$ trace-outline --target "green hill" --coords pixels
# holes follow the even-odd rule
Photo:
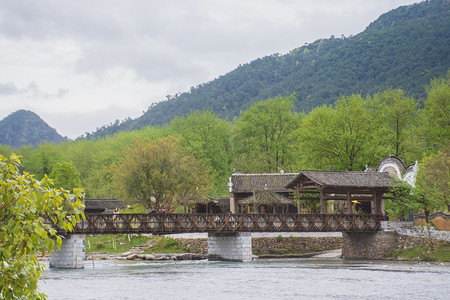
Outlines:
[[[296,94],[295,106],[298,111],[308,111],[317,105],[334,103],[341,95],[350,95],[354,93],[371,94],[389,88],[401,88],[410,96],[420,99],[425,97],[425,86],[432,78],[444,76],[450,67],[450,0],[432,0],[408,6],[403,6],[382,15],[362,32],[354,36],[322,39],[295,49],[284,55],[275,54],[264,58],[259,58],[209,82],[200,85],[190,90],[153,105],[141,117],[105,126],[86,137],[93,138],[115,133],[119,131],[136,129],[151,125],[160,125],[170,122],[173,117],[186,115],[193,110],[204,110],[208,108],[226,120],[231,120],[255,102],[279,95]]]
[[[24,110],[18,110],[0,121],[0,144],[5,145],[9,145],[18,148],[25,145],[29,145],[36,146],[45,141],[55,143],[63,141],[68,139],[58,134],[54,128],[52,128],[46,123],[36,114],[30,111]]]

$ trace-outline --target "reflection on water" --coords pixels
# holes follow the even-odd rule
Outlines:
[[[450,292],[450,264],[439,264],[381,261],[351,261],[339,259],[276,259],[272,260],[258,260],[251,263],[192,261],[163,262],[95,261],[95,265],[86,262],[86,269],[68,270],[46,269],[44,280],[40,284],[42,290],[52,299],[331,299],[374,299],[378,298],[399,299],[447,299]]]

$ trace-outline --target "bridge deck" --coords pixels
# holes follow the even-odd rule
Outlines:
[[[143,233],[159,234],[205,232],[221,233],[242,232],[374,232],[380,230],[380,215],[316,214],[198,214],[86,214],[86,219],[77,224],[72,233],[97,234],[120,234]]]

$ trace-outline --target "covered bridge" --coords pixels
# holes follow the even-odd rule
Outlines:
[[[385,194],[395,183],[394,179],[387,173],[371,172],[337,171],[329,171],[305,170],[298,174],[290,183],[285,186],[289,189],[296,189],[298,204],[302,200],[317,200],[320,204],[320,214],[327,214],[327,201],[331,200],[335,200],[342,204],[346,213],[350,214],[358,211],[373,214],[381,214],[384,210],[384,201],[386,198]],[[300,205],[298,205],[298,212],[300,213]]]

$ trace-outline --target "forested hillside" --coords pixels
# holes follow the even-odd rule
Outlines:
[[[226,121],[209,111],[191,113],[184,117],[176,117],[166,126],[148,126],[141,129],[92,140],[82,139],[55,144],[49,143],[42,144],[35,148],[27,146],[16,149],[0,145],[0,154],[6,156],[15,153],[22,156],[23,170],[41,179],[46,174],[54,180],[55,185],[70,189],[82,186],[88,198],[115,198],[144,202],[147,208],[163,201],[170,209],[180,206],[190,207],[212,196],[219,197],[228,195],[228,180],[233,170],[244,173],[260,173],[297,172],[307,169],[314,170],[349,170],[362,171],[368,166],[375,168],[383,157],[394,155],[402,159],[408,165],[419,162],[419,172],[425,172],[427,163],[434,179],[427,182],[438,184],[425,191],[437,199],[441,199],[448,189],[450,162],[450,70],[445,77],[432,79],[426,86],[426,96],[421,104],[400,89],[388,89],[374,94],[341,96],[334,105],[324,105],[314,108],[309,113],[299,113],[294,110],[295,95],[279,96],[258,102],[242,112],[234,121]]]
[[[183,116],[194,110],[203,110],[207,108],[216,113],[225,120],[232,120],[252,104],[279,95],[289,95],[295,92],[294,106],[297,111],[309,111],[316,106],[333,103],[342,95],[350,95],[357,92],[363,96],[390,88],[398,88],[417,99],[424,99],[425,95],[424,87],[433,78],[445,75],[450,65],[450,13],[450,2],[445,0],[432,0],[409,6],[400,7],[381,16],[367,27],[362,33],[348,37],[333,37],[322,39],[295,49],[284,55],[277,54],[257,59],[234,70],[216,79],[192,88],[187,92],[172,96],[167,100],[151,106],[141,117],[111,124],[101,128],[86,137],[93,138],[113,134],[119,131],[127,131],[151,125],[160,125],[168,123],[176,116]]]
[[[9,145],[18,148],[25,145],[29,145],[36,146],[45,141],[57,143],[68,139],[58,134],[56,130],[43,121],[38,115],[30,111],[24,110],[20,110],[11,114],[2,120],[0,122],[0,145]]]

